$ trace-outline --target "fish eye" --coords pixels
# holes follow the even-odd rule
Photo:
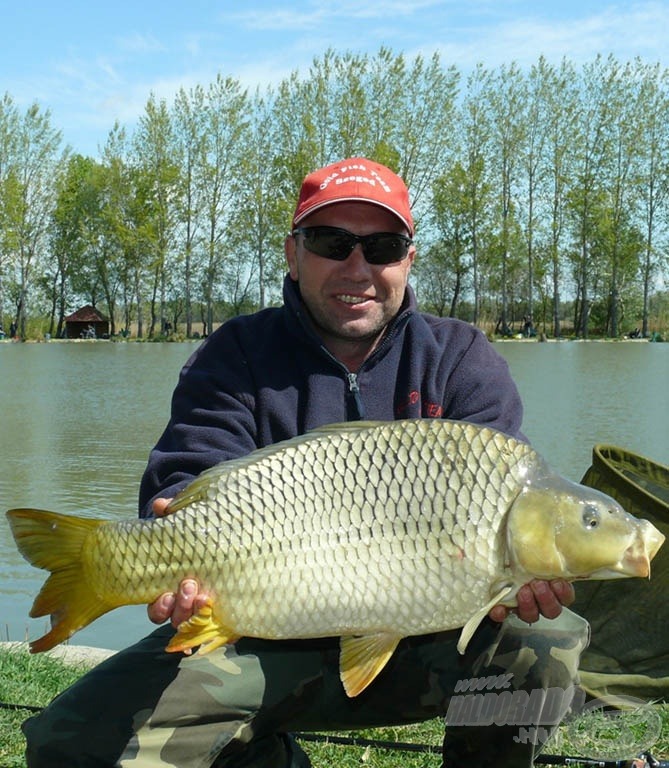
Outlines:
[[[600,522],[600,513],[594,506],[586,506],[582,515],[582,521],[585,528],[591,530],[597,528]]]

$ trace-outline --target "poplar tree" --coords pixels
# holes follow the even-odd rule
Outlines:
[[[644,233],[641,273],[643,299],[641,332],[644,338],[649,336],[649,303],[654,283],[668,262],[666,250],[658,246],[658,238],[661,232],[662,214],[666,209],[669,190],[669,157],[666,152],[669,145],[669,98],[668,93],[669,73],[658,65],[639,65],[641,81],[639,98],[640,150],[637,174],[641,223]]]
[[[176,271],[172,296],[174,301],[183,291],[183,300],[187,337],[191,338],[193,331],[193,299],[197,252],[202,243],[205,174],[204,173],[206,137],[205,109],[206,99],[204,89],[199,85],[189,91],[180,88],[175,99],[172,111],[173,132],[175,144],[175,157],[179,170],[179,180],[175,202],[176,214],[175,238],[173,244],[177,252],[176,262],[179,267]],[[174,327],[179,319],[174,316]]]
[[[243,153],[247,134],[249,105],[247,93],[235,79],[218,77],[206,91],[204,146],[202,172],[204,267],[202,273],[202,290],[205,314],[203,320],[208,334],[213,330],[214,314],[214,304],[226,266],[226,258],[233,261],[232,270],[236,269],[236,254],[229,248],[230,220],[236,208],[242,182]]]
[[[152,260],[149,296],[150,318],[148,336],[153,337],[160,318],[161,329],[166,316],[166,273],[176,221],[174,201],[178,194],[179,173],[173,129],[166,101],[156,99],[152,93],[145,107],[145,111],[139,122],[139,127],[132,139],[136,165],[148,183],[149,204],[153,223],[150,244]]]
[[[18,124],[14,159],[9,175],[9,206],[5,208],[4,225],[10,230],[13,246],[14,274],[13,278],[16,292],[16,322],[20,336],[25,338],[30,294],[35,279],[40,273],[40,258],[46,258],[48,230],[55,198],[53,181],[59,162],[64,162],[65,157],[61,151],[61,133],[52,126],[49,111],[42,111],[37,104],[33,104],[25,112]]]

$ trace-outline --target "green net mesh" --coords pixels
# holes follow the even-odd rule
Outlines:
[[[594,696],[621,694],[647,699],[669,701],[669,544],[665,543],[653,560],[650,580],[638,579],[579,583],[576,587],[577,599],[573,609],[590,622],[592,630],[591,645],[582,657],[580,673],[582,686]],[[598,445],[593,448],[592,464],[580,482],[604,492],[618,500],[628,512],[651,521],[669,539],[669,467],[614,446]]]

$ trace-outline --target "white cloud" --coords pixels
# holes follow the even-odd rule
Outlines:
[[[523,66],[535,63],[541,55],[554,62],[566,58],[578,65],[594,59],[597,54],[607,55],[612,52],[620,61],[630,60],[637,56],[652,61],[666,61],[666,45],[662,33],[669,23],[669,9],[664,3],[652,2],[621,9],[616,6],[610,6],[597,13],[559,20],[542,17],[538,11],[499,22],[489,27],[474,29],[463,29],[457,40],[436,46],[444,61],[468,69],[481,61],[491,68],[514,60]]]
[[[396,20],[399,24],[407,17],[425,13],[430,8],[442,7],[446,4],[441,0],[342,0],[336,3],[326,0],[311,0],[305,4],[296,4],[292,7],[253,9],[229,14],[229,19],[249,29],[262,30],[282,30],[319,29],[325,32],[327,23],[338,22],[349,23],[355,20],[374,19]],[[342,47],[355,46],[361,30],[350,24],[348,39],[339,41]],[[369,35],[369,30],[363,30],[364,35]]]
[[[151,35],[144,35],[137,32],[132,32],[130,34],[117,38],[116,42],[119,50],[134,54],[143,54],[150,53],[163,52],[167,49],[161,42]]]

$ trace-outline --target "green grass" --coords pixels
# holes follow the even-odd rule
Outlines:
[[[31,655],[21,648],[10,648],[0,650],[0,702],[36,706],[46,705],[54,696],[74,682],[86,669],[82,666],[67,665],[58,659],[45,655]],[[25,710],[10,710],[2,708],[0,712],[0,768],[26,768],[23,754],[25,743],[20,727],[21,722],[31,714]]]
[[[76,680],[86,669],[82,666],[73,666],[44,654],[33,656],[21,648],[1,648],[0,653],[0,702],[36,706],[44,706],[57,694]],[[302,745],[310,757],[314,768],[351,768],[363,765],[375,768],[437,768],[442,760],[439,754],[390,750],[373,746],[346,746],[330,743],[303,742]],[[341,736],[386,742],[440,745],[443,737],[443,723],[440,718],[419,725],[368,730],[335,734]],[[19,725],[31,712],[24,710],[12,710],[1,708],[0,713],[0,768],[26,768],[23,753],[25,744]],[[594,713],[591,721],[580,720],[561,728],[546,749],[546,753],[562,755],[583,755],[583,747],[587,742],[587,735],[597,730],[600,737],[611,724],[598,722],[598,713]],[[669,705],[654,707],[661,720],[663,734],[653,748],[653,755],[661,760],[669,757]],[[627,732],[639,735],[639,725],[629,720]]]

